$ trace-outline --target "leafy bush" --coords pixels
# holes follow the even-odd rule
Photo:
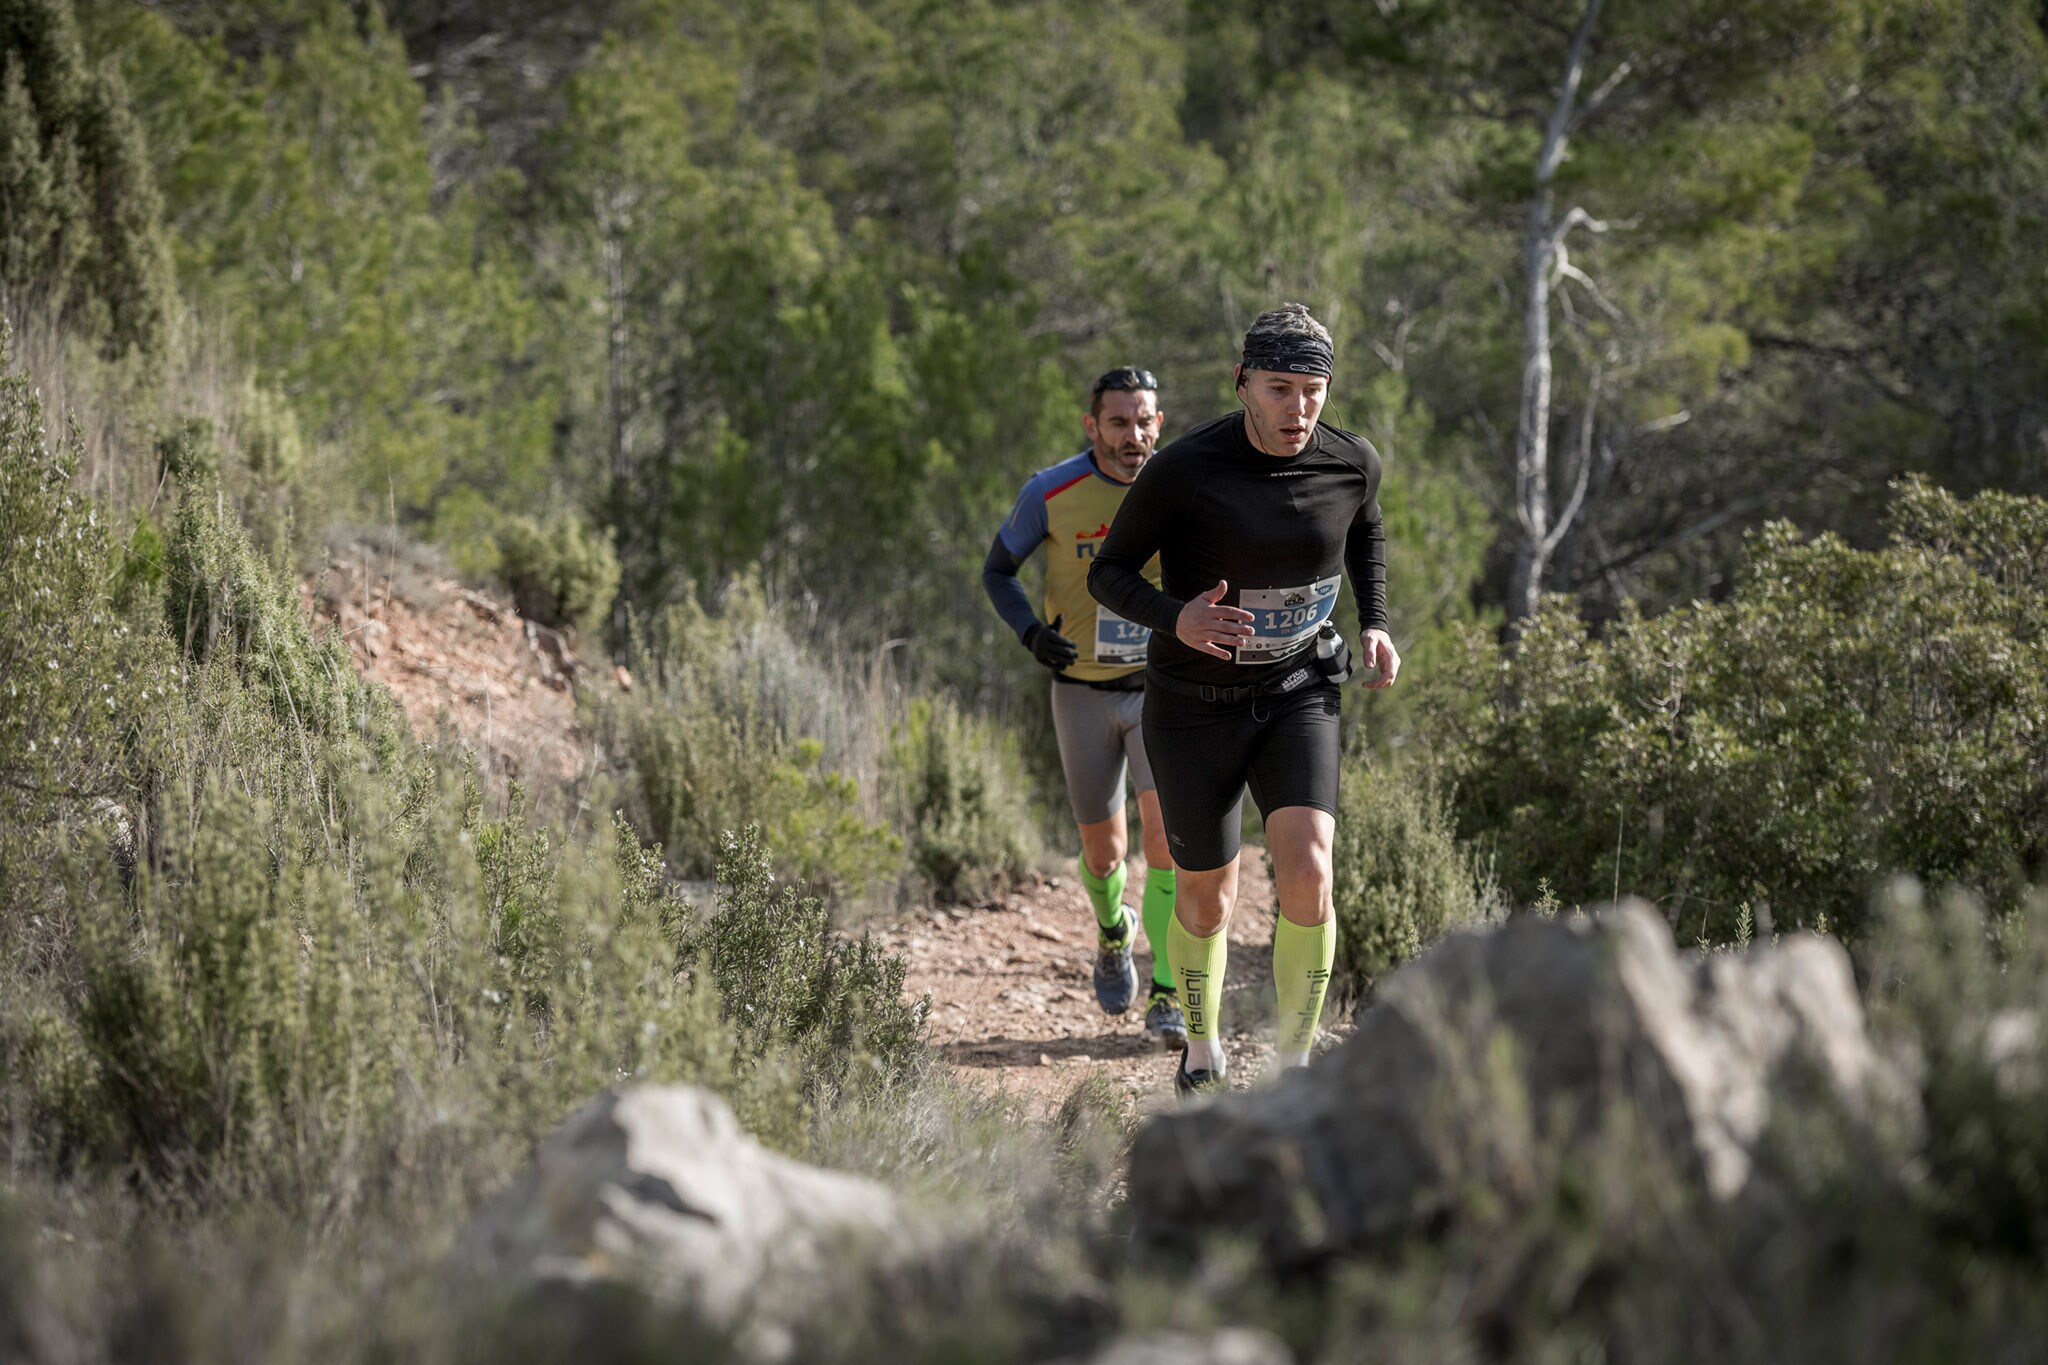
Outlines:
[[[1567,903],[1608,899],[1617,884],[1664,904],[1685,938],[1730,939],[1744,903],[1776,926],[1827,924],[1858,932],[1870,891],[1896,868],[1974,888],[2007,908],[2048,864],[2048,722],[2048,502],[1987,493],[1967,503],[1918,482],[1899,488],[1889,548],[1859,553],[1831,536],[1803,543],[1789,526],[1773,526],[1754,539],[1743,581],[1731,599],[1645,621],[1629,613],[1596,640],[1556,602],[1527,626],[1511,655],[1474,639],[1467,667],[1443,686],[1487,698],[1476,717],[1453,695],[1438,710],[1441,762],[1455,788],[1459,829],[1493,848],[1504,885],[1525,904],[1545,877]]]
[[[110,357],[131,349],[159,352],[166,339],[174,279],[160,196],[140,123],[117,69],[92,62],[82,43],[70,0],[10,0],[0,12],[0,298],[35,299]]]
[[[962,712],[948,697],[914,699],[891,751],[892,781],[900,826],[908,831],[912,864],[941,899],[971,899],[985,894],[992,884],[1027,867],[1034,824],[1021,775],[1023,766],[1012,741],[983,719]]]
[[[771,856],[779,869],[822,888],[851,894],[894,877],[901,866],[901,841],[876,819],[873,770],[862,718],[867,709],[838,672],[796,645],[773,618],[755,586],[742,582],[728,596],[724,612],[714,617],[691,601],[669,609],[644,638],[636,633],[628,660],[641,687],[612,706],[607,722],[633,771],[644,827],[663,844],[680,875],[701,880],[716,870],[726,832],[750,824],[772,832]]]
[[[34,909],[53,914],[60,907],[64,891],[50,878],[50,854],[58,841],[102,820],[111,804],[132,815],[135,760],[153,711],[163,706],[175,684],[169,653],[160,640],[131,626],[108,590],[112,552],[103,513],[71,489],[80,454],[75,441],[47,447],[40,403],[27,378],[0,372],[0,923],[20,925]]]
[[[1390,765],[1357,762],[1345,771],[1333,856],[1335,916],[1338,929],[1336,975],[1340,990],[1355,993],[1414,955],[1449,929],[1482,918],[1483,899],[1467,854],[1458,846],[1447,805],[1424,774]]]
[[[723,1019],[736,1038],[738,1063],[748,1068],[787,1049],[799,1065],[806,1095],[872,1078],[901,1079],[919,1062],[928,1000],[914,1004],[903,999],[905,969],[902,960],[883,956],[866,935],[855,941],[837,936],[823,902],[786,885],[777,887],[759,829],[751,826],[724,837],[718,873],[718,912],[678,935],[678,964],[686,969],[700,962],[717,988]]]
[[[610,609],[620,583],[620,564],[609,532],[599,535],[578,515],[559,514],[542,523],[528,517],[511,517],[497,530],[501,574],[513,594],[521,615],[551,627],[569,630],[582,637],[591,637]]]
[[[31,395],[13,379],[0,388],[0,513],[19,534],[0,548],[0,647],[21,658],[4,724],[43,724],[78,737],[79,751],[7,750],[8,774],[77,788],[28,802],[0,783],[10,816],[0,853],[36,857],[36,901],[11,877],[0,971],[0,1124],[14,1160],[129,1177],[209,1203],[244,1194],[323,1226],[420,1197],[465,1202],[520,1160],[533,1138],[598,1089],[629,1076],[702,1082],[726,1092],[757,1130],[797,1147],[811,1098],[912,1076],[922,1054],[917,1014],[901,1000],[902,964],[830,937],[818,903],[777,898],[758,856],[734,863],[723,895],[734,912],[703,924],[666,886],[659,855],[620,821],[591,837],[535,823],[518,788],[490,811],[470,758],[415,747],[385,695],[304,624],[283,579],[253,553],[228,500],[187,488],[177,502],[160,591],[132,585],[140,616],[124,625],[109,602],[110,552],[94,509],[68,492],[69,466],[43,452]],[[808,939],[771,990],[721,948],[709,974],[677,970],[691,934],[722,945],[751,923],[766,936],[794,930]],[[114,857],[90,796],[113,791],[131,840],[126,863]],[[129,706],[147,700],[150,743],[131,742]],[[70,666],[28,668],[57,643]],[[721,975],[743,994],[741,1010],[721,1005]],[[155,656],[162,675],[122,671]]]

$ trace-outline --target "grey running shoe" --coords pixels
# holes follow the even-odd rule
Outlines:
[[[1228,1090],[1228,1084],[1224,1072],[1205,1069],[1190,1070],[1187,1065],[1186,1053],[1182,1052],[1175,1077],[1175,1090],[1183,1102]]]
[[[1187,1031],[1185,1019],[1175,990],[1154,985],[1144,1023],[1144,1033],[1147,1039],[1156,1043],[1164,1050],[1184,1050],[1187,1043]]]
[[[1099,1004],[1105,1013],[1114,1016],[1126,1013],[1135,995],[1137,980],[1132,954],[1132,946],[1135,934],[1135,917],[1129,906],[1122,906],[1122,936],[1112,938],[1107,930],[1098,930],[1098,953],[1093,972],[1093,988]]]

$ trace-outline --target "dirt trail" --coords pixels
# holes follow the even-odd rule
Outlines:
[[[1105,1016],[1094,1000],[1090,979],[1096,943],[1094,915],[1075,875],[1031,879],[1026,885],[979,907],[920,910],[875,930],[878,941],[906,960],[908,993],[932,996],[931,1041],[959,1078],[1019,1097],[1034,1114],[1047,1115],[1092,1070],[1129,1090],[1145,1110],[1171,1103],[1176,1055],[1149,1045],[1141,1031],[1151,960],[1142,942],[1137,952],[1140,993],[1126,1016]],[[1239,901],[1232,923],[1223,1020],[1233,1086],[1244,1088],[1271,1065],[1273,892],[1262,849],[1246,847]],[[1144,863],[1133,858],[1128,886],[1134,894],[1143,886]]]

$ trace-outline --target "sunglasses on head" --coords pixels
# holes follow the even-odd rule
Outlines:
[[[1095,381],[1090,395],[1095,398],[1108,391],[1157,390],[1159,386],[1153,373],[1148,370],[1125,366],[1108,371]]]

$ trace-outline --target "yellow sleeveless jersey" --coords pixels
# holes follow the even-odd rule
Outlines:
[[[1048,552],[1044,621],[1061,620],[1061,632],[1076,643],[1079,658],[1064,674],[1079,681],[1105,681],[1125,677],[1144,666],[1150,630],[1120,617],[1094,600],[1087,588],[1088,571],[1130,486],[1103,477],[1088,450],[1079,454],[1034,475],[1024,487],[1000,534],[1005,547],[1021,562],[1042,542]],[[1156,588],[1160,582],[1160,564],[1156,555],[1143,571]]]

